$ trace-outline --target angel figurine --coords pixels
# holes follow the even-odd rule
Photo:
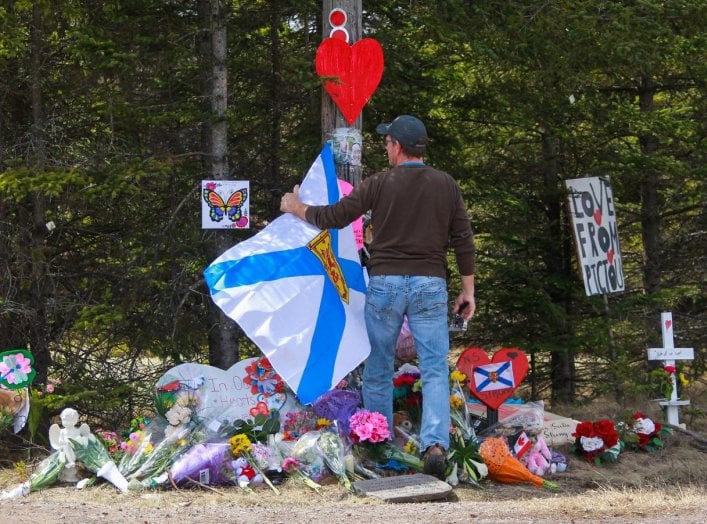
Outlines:
[[[57,424],[53,424],[49,429],[49,440],[52,448],[58,451],[60,460],[65,465],[60,475],[59,479],[66,482],[76,482],[80,480],[77,474],[76,459],[74,451],[69,441],[70,439],[88,438],[91,433],[88,425],[84,423],[77,427],[79,416],[78,412],[72,408],[66,408],[61,412],[60,417],[62,428]]]

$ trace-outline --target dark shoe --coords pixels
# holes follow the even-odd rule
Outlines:
[[[446,451],[438,444],[428,447],[423,457],[424,463],[423,473],[434,476],[439,479],[444,481],[446,477]]]

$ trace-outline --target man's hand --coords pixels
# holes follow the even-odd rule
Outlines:
[[[280,209],[282,212],[291,213],[303,220],[305,220],[305,214],[308,206],[302,203],[299,198],[299,185],[295,185],[292,193],[287,193],[282,196],[281,200]]]

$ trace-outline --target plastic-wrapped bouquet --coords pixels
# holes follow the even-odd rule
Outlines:
[[[483,441],[479,448],[479,453],[487,465],[489,478],[504,483],[517,483],[528,482],[533,483],[535,486],[555,490],[559,489],[556,484],[531,473],[518,459],[513,456],[504,438],[490,437]]]
[[[391,435],[386,418],[381,413],[364,410],[360,410],[351,416],[349,424],[351,430],[349,438],[360,458],[371,462],[377,467],[386,467],[395,466],[391,461],[417,471],[422,471],[424,466],[422,460],[398,448],[390,441]]]
[[[337,477],[347,490],[351,491],[354,490],[346,473],[345,458],[345,451],[343,442],[338,433],[331,431],[323,431],[317,441],[317,446],[325,460],[328,467]]]
[[[302,467],[297,459],[293,457],[286,457],[282,463],[282,469],[291,477],[303,482],[309,487],[320,493],[321,489],[321,485],[311,479],[307,474],[302,471]]]
[[[68,438],[77,460],[81,462],[87,469],[106,479],[124,493],[128,491],[128,482],[111,459],[106,448],[94,435],[90,435],[76,438]]]
[[[0,500],[5,500],[27,495],[31,492],[38,491],[54,484],[58,479],[60,474],[64,467],[64,462],[61,460],[59,452],[55,452],[40,462],[35,472],[31,474],[28,480],[11,490],[0,493]]]
[[[621,442],[617,433],[613,422],[606,419],[593,422],[586,421],[577,424],[575,431],[572,435],[575,439],[574,451],[588,462],[600,465],[602,461],[609,462],[614,462],[617,460],[621,450]]]

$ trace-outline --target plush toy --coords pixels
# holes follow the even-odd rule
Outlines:
[[[545,438],[541,435],[538,436],[535,443],[529,451],[523,455],[521,461],[530,472],[538,476],[543,476],[550,468],[552,455],[546,444]]]
[[[232,463],[239,485],[244,484],[246,485],[250,483],[259,483],[263,482],[263,477],[253,469],[245,458],[239,457]]]

